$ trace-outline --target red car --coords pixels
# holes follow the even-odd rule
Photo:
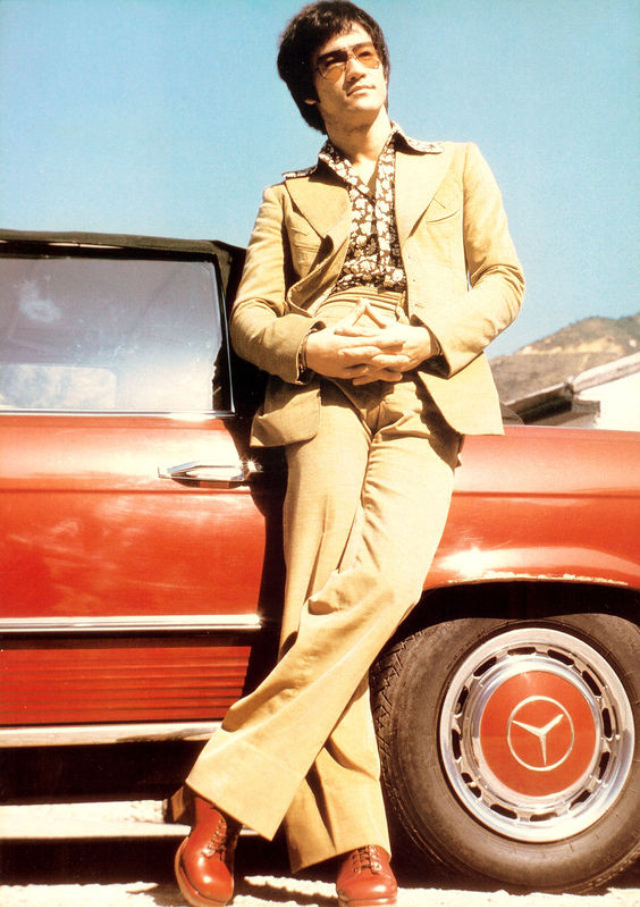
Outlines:
[[[246,447],[249,423],[264,377],[230,353],[225,322],[242,261],[242,251],[219,243],[83,234],[31,234],[0,230],[0,568],[2,628],[0,719],[5,801],[136,792],[166,797],[179,784],[203,739],[215,729],[230,704],[268,669],[274,657],[283,574],[279,529],[284,470],[277,450],[255,456]],[[640,434],[512,426],[504,437],[472,437],[465,443],[450,518],[421,603],[372,668],[372,688],[389,810],[397,836],[420,862],[434,857],[447,865],[511,887],[582,891],[604,883],[640,855]]]

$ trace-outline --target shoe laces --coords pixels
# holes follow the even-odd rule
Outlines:
[[[202,851],[207,858],[219,854],[222,860],[225,861],[228,849],[231,847],[233,837],[231,833],[225,818],[221,816],[209,840]]]
[[[352,852],[351,857],[354,871],[370,870],[374,874],[382,871],[382,865],[378,851],[378,847],[374,845],[368,845],[356,849]]]

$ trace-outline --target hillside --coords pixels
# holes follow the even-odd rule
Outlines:
[[[600,317],[587,318],[570,325],[509,355],[497,357],[491,361],[491,366],[502,400],[508,403],[527,395],[563,382],[590,368],[636,353],[640,351],[640,313],[616,319]]]

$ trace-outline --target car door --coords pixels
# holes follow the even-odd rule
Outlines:
[[[237,445],[222,281],[230,253],[212,244],[104,237],[0,234],[0,578],[2,613],[0,740],[10,743],[63,727],[87,739],[102,740],[106,734],[126,737],[132,725],[170,734],[216,721],[243,689],[250,652],[260,621],[257,611],[264,553],[264,523],[250,479],[251,467]]]

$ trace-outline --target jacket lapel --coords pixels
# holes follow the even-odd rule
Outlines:
[[[395,194],[396,220],[399,242],[402,247],[421,215],[425,212],[451,164],[452,156],[451,150],[445,146],[444,150],[439,154],[424,153],[409,153],[398,151],[396,155],[396,173]]]
[[[396,182],[395,186],[396,218],[399,241],[402,247],[420,217],[425,212],[451,164],[452,150],[445,146],[443,151],[436,154],[398,151],[396,157]],[[297,208],[320,237],[330,239],[333,249],[339,249],[348,238],[351,220],[348,193],[344,186],[313,174],[286,179],[286,188]]]
[[[286,180],[286,187],[297,208],[321,238],[329,237],[334,249],[339,248],[348,236],[350,228],[350,208],[348,194],[344,186],[313,176]]]

